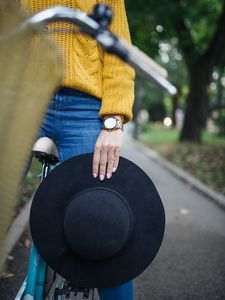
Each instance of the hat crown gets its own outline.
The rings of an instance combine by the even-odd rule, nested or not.
[[[37,250],[49,266],[73,285],[78,285],[82,287],[99,287],[103,288],[121,285],[139,275],[153,260],[159,249],[163,239],[165,224],[165,215],[162,202],[158,193],[150,178],[137,165],[120,156],[120,163],[116,172],[110,180],[101,181],[97,178],[93,178],[92,172],[93,152],[71,158],[63,162],[53,170],[41,184],[35,194],[32,205],[30,219],[31,233]],[[96,214],[98,222],[93,226],[90,221],[94,218],[88,216],[87,212]],[[82,215],[80,226],[76,214]],[[112,223],[114,228],[109,233],[106,228],[111,228]],[[97,196],[97,191],[101,192],[102,198]],[[89,196],[88,189],[95,194]],[[106,215],[105,211],[110,211],[111,216]],[[113,245],[107,245],[108,241],[113,241]],[[84,191],[85,197],[78,197]],[[77,209],[76,204],[84,207]],[[104,212],[98,214],[99,210]],[[82,202],[87,202],[84,206]],[[75,224],[70,224],[73,220]],[[106,244],[106,248],[101,247]],[[89,253],[86,249],[91,249]]]
[[[70,248],[77,254],[88,259],[95,260],[100,260],[108,258],[119,252],[126,244],[132,232],[133,224],[132,214],[126,200],[118,193],[111,189],[98,187],[84,190],[73,198],[72,198],[66,208],[64,216],[64,232],[66,240]]]

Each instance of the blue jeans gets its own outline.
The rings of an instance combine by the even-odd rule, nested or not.
[[[42,125],[38,134],[38,137],[47,136],[54,140],[59,151],[60,161],[63,161],[73,156],[94,151],[94,146],[102,127],[102,122],[99,117],[99,113],[101,102],[95,97],[82,92],[67,88],[61,88],[51,99],[49,107]],[[99,288],[98,292],[101,300],[133,300],[133,283],[130,281],[120,286],[109,288]]]

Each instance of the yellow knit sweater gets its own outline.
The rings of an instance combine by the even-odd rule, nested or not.
[[[50,35],[56,43],[62,54],[64,65],[64,75],[62,85],[84,91],[102,100],[100,115],[101,119],[104,115],[113,114],[119,114],[124,116],[125,122],[129,121],[132,117],[132,108],[134,97],[134,70],[126,64],[114,56],[104,52],[95,40],[85,35],[74,33],[74,25],[63,22],[48,24]],[[81,10],[91,14],[94,5],[101,0],[20,0],[23,8],[32,13],[39,11],[51,6],[61,5]],[[125,8],[124,0],[104,0],[103,2],[111,6],[113,10],[114,14],[113,20],[110,26],[111,30],[128,41],[130,42],[130,37]]]

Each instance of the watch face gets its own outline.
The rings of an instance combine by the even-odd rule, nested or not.
[[[116,125],[116,119],[114,118],[107,118],[104,122],[105,127],[109,129],[113,129]]]

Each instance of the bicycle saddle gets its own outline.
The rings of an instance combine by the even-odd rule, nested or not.
[[[36,157],[40,162],[44,163],[55,164],[59,162],[59,156],[58,151],[56,145],[53,140],[48,137],[40,137],[34,144],[32,150],[32,155]]]

